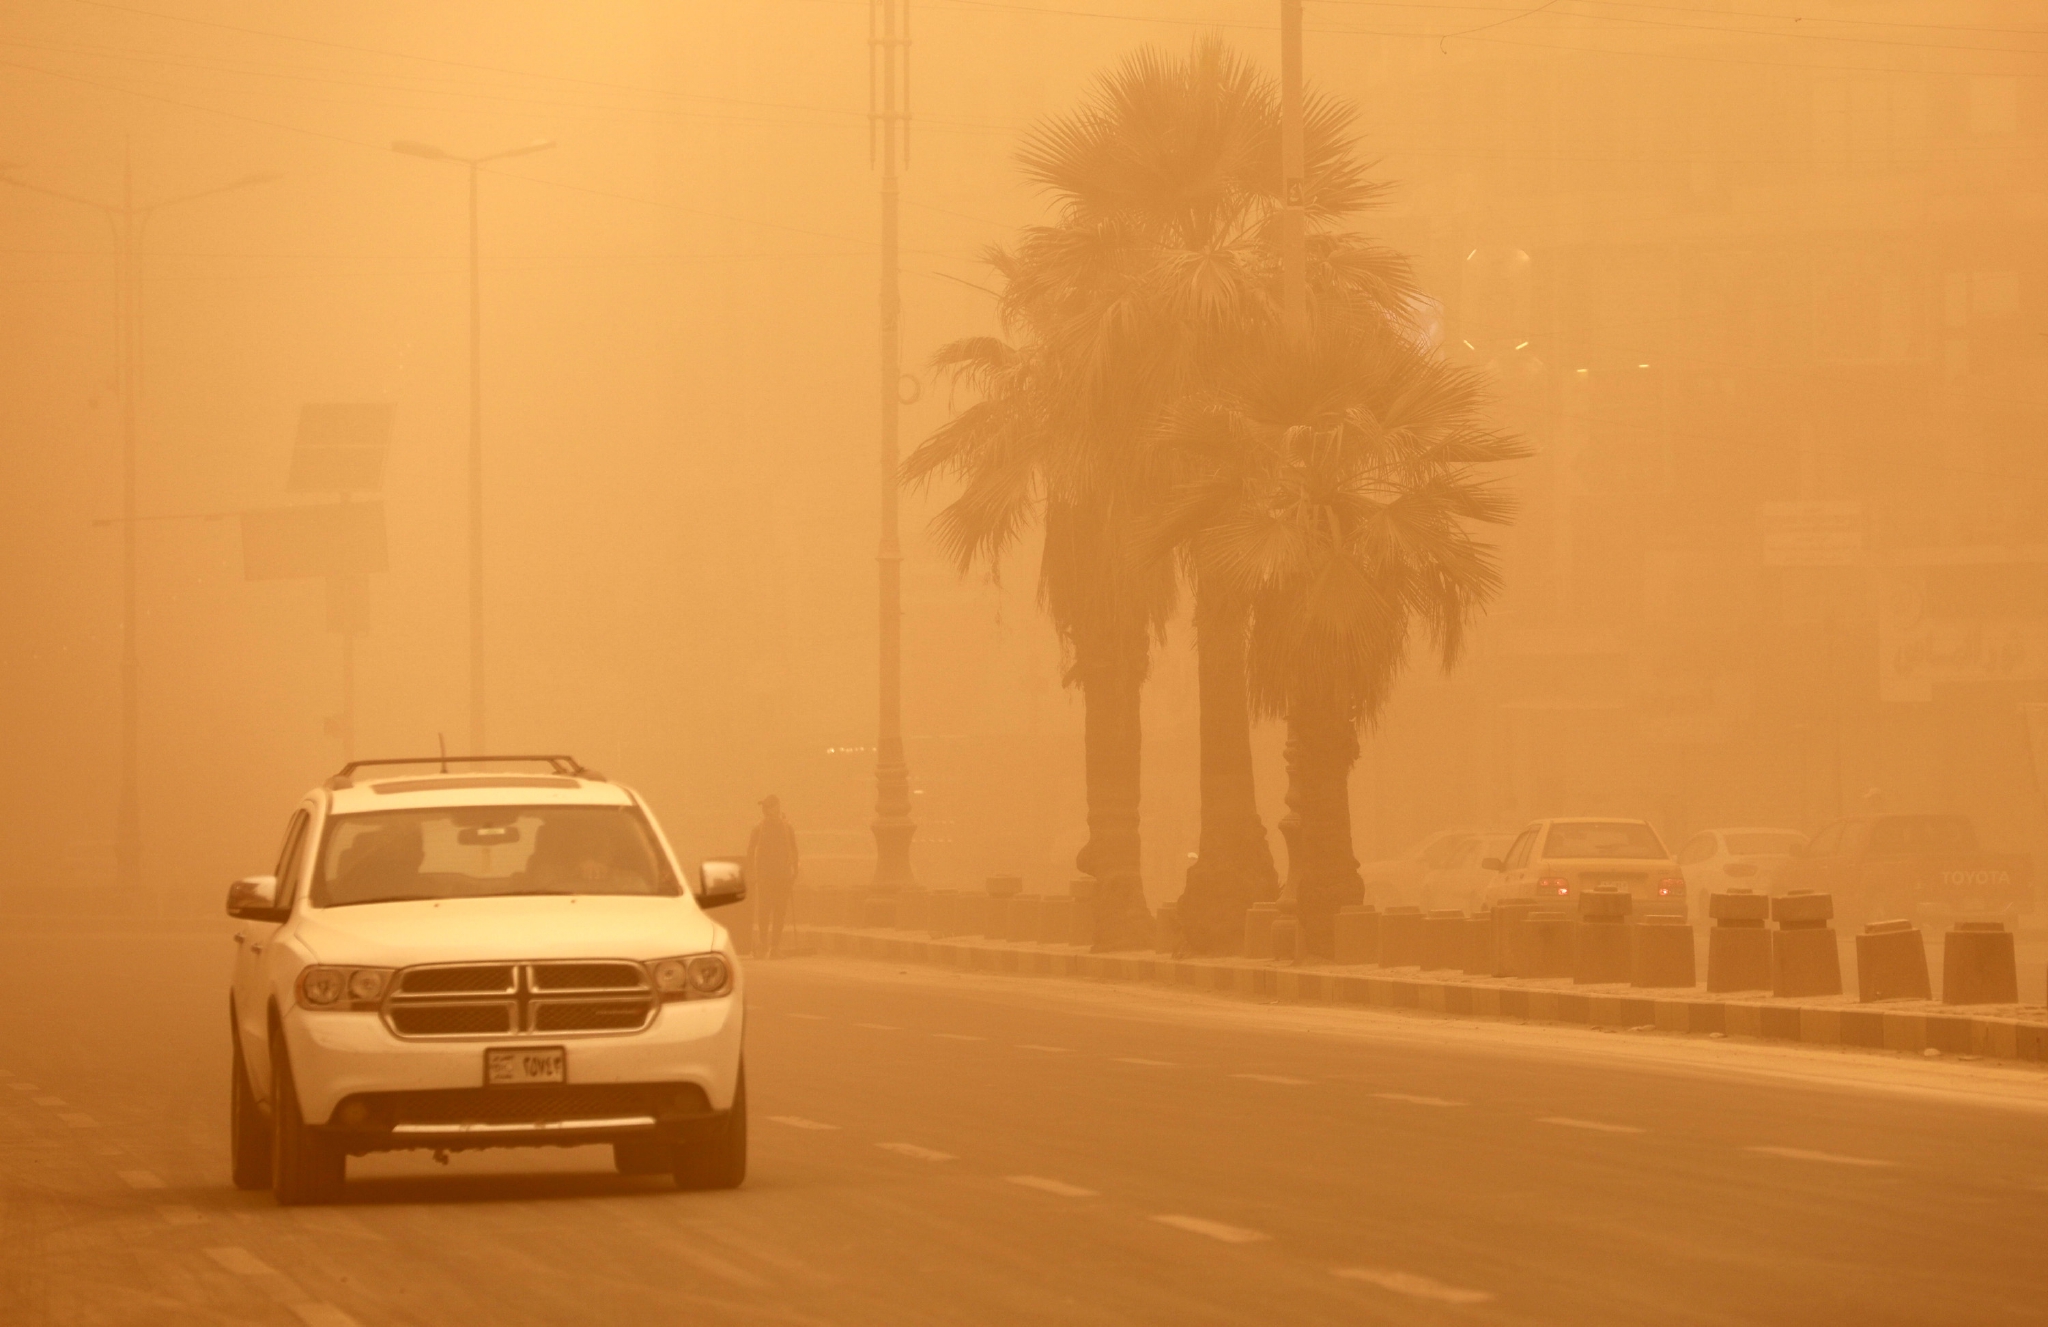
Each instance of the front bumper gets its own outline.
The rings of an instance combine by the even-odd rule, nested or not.
[[[308,1124],[340,1126],[334,1111],[348,1098],[377,1108],[363,1125],[390,1136],[389,1146],[441,1146],[440,1136],[464,1146],[519,1146],[534,1141],[571,1141],[562,1125],[570,1119],[607,1123],[611,1133],[589,1128],[576,1142],[664,1127],[730,1110],[738,1079],[743,1037],[744,1003],[737,992],[726,997],[664,1003],[648,1028],[629,1034],[419,1040],[396,1037],[375,1012],[289,1010],[281,1018],[300,1109]],[[498,1128],[522,1121],[522,1111],[505,1108],[536,1088],[484,1088],[484,1049],[516,1045],[565,1045],[569,1091],[547,1102],[536,1098],[523,1117],[534,1129]],[[446,1125],[435,1131],[392,1132],[409,1113],[420,1117],[409,1122]],[[631,1089],[646,1089],[644,1101]]]

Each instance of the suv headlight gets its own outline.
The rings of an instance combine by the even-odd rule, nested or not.
[[[652,984],[664,1001],[719,997],[730,993],[733,985],[733,973],[731,963],[721,954],[711,953],[656,960],[648,964]]]
[[[301,972],[297,981],[298,1002],[301,1007],[319,1010],[376,1010],[390,982],[393,970],[386,968],[354,968],[317,965],[308,967]]]

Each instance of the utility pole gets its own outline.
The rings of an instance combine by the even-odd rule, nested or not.
[[[901,562],[898,491],[900,389],[899,148],[904,162],[908,157],[908,100],[909,0],[870,0],[871,166],[879,149],[881,175],[880,394],[881,398],[879,584],[879,724],[875,772],[876,802],[872,829],[878,850],[873,888],[888,895],[915,884],[909,849],[915,831],[901,721]]]
[[[1281,136],[1282,200],[1280,236],[1282,245],[1283,311],[1287,333],[1297,343],[1308,334],[1304,244],[1305,229],[1302,40],[1302,0],[1281,0],[1281,51],[1282,113]]]
[[[481,424],[481,330],[479,231],[479,169],[484,164],[552,148],[554,141],[543,139],[518,147],[476,157],[459,156],[433,145],[403,139],[392,144],[394,152],[466,166],[468,174],[469,361],[469,429],[467,457],[470,736],[471,750],[478,755],[487,753],[486,718],[483,541],[483,448]]]
[[[222,185],[144,205],[135,203],[131,144],[124,144],[122,196],[117,205],[0,176],[0,183],[92,208],[107,217],[115,237],[116,384],[121,400],[121,564],[120,746],[114,849],[117,885],[127,894],[140,891],[142,847],[139,786],[138,524],[139,395],[144,347],[141,319],[142,246],[149,219],[162,208],[281,178],[275,173],[259,173]]]

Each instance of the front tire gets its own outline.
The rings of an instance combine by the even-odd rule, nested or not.
[[[745,1077],[742,1063],[731,1108],[722,1119],[688,1132],[675,1149],[674,1175],[677,1188],[694,1191],[737,1188],[745,1181],[747,1167],[747,1122]]]
[[[309,1127],[303,1119],[283,1038],[273,1033],[270,1049],[273,1075],[271,1147],[272,1190],[279,1206],[319,1204],[339,1200],[345,1183],[346,1153],[338,1146]]]
[[[231,1010],[232,1067],[230,1126],[231,1134],[231,1176],[236,1189],[262,1190],[271,1187],[271,1147],[268,1124],[249,1084],[248,1070],[238,1029],[234,1027]]]

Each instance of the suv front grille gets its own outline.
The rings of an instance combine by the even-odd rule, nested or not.
[[[626,960],[431,965],[402,970],[382,1010],[391,1032],[405,1038],[479,1038],[518,1035],[637,1032],[648,1026],[660,1004],[642,964]]]

